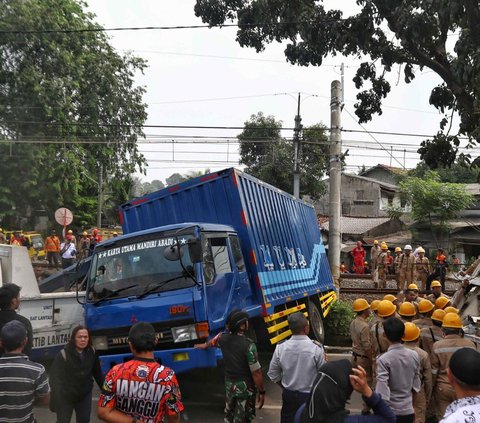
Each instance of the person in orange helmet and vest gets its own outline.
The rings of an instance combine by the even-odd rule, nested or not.
[[[56,230],[52,230],[50,236],[46,238],[44,248],[46,252],[48,262],[50,266],[60,267],[60,241],[56,234]]]

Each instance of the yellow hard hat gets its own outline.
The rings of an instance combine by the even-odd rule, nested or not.
[[[360,312],[365,310],[369,308],[370,307],[368,303],[365,299],[361,298],[357,298],[353,303],[353,310],[356,312]]]
[[[425,253],[425,250],[421,247],[420,247],[417,249],[417,253]]]
[[[420,335],[420,330],[414,323],[410,322],[406,322],[405,325],[404,334],[402,338],[403,342],[409,342],[414,341],[418,339]]]
[[[450,301],[448,298],[444,297],[438,297],[435,302],[435,306],[439,309],[444,309]]]
[[[383,318],[389,317],[391,316],[395,313],[396,309],[395,305],[392,302],[388,300],[383,300],[379,303],[378,308],[378,315]]]
[[[89,234],[85,231],[83,231],[82,234],[83,236],[87,236]]]
[[[0,228],[0,232],[3,232],[3,230],[4,229]]]
[[[369,263],[366,261],[363,263],[366,265]]]
[[[382,242],[381,247],[382,250],[387,250],[388,248],[387,244],[384,242]]]
[[[419,313],[423,313],[422,314],[430,312],[434,308],[434,304],[430,301],[426,299],[423,299],[419,302],[418,307]]]
[[[434,280],[433,282],[432,280],[430,287],[431,285],[431,288],[437,287],[441,287],[442,286],[440,282],[436,280]]]
[[[452,306],[447,306],[449,307],[445,307],[444,311],[447,313],[454,313],[458,314],[459,313],[459,309],[456,308]]]
[[[396,247],[395,250],[395,252],[401,252],[402,251],[401,247]]]
[[[380,242],[378,240],[374,240],[373,244],[376,245]]]
[[[418,291],[419,290],[418,286],[414,283],[410,283],[412,284],[409,284],[407,289],[410,290],[416,290]]]
[[[70,231],[69,229],[67,233],[69,234],[73,234],[73,232],[70,228]]]
[[[408,302],[404,302],[400,305],[399,309],[398,314],[405,317],[411,317],[416,315],[417,313],[415,307],[412,303]]]
[[[397,300],[397,297],[393,296],[395,295],[390,294],[386,294],[383,299],[384,300],[386,300],[392,302],[392,303]]]
[[[443,320],[442,327],[445,328],[456,328],[460,329],[463,327],[461,319],[459,315],[455,313],[446,313]]]
[[[443,322],[444,317],[446,314],[446,312],[445,311],[441,309],[438,309],[434,311],[431,317],[432,320],[434,320],[438,321]]]
[[[372,311],[376,311],[378,310],[378,306],[380,302],[380,300],[373,300],[370,304],[370,308]]]
[[[115,231],[114,230],[113,235],[117,235],[119,234]]]

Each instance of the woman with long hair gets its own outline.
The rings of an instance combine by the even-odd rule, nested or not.
[[[50,369],[49,376],[51,392],[50,410],[57,413],[57,423],[70,423],[74,409],[77,423],[89,423],[90,419],[92,400],[93,378],[101,389],[104,380],[100,367],[99,360],[91,343],[91,337],[86,327],[79,325],[73,329],[69,342],[57,355]]]

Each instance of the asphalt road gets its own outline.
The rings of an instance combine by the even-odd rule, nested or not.
[[[178,376],[185,407],[185,411],[182,416],[182,421],[194,423],[223,423],[223,408],[224,392],[223,377],[221,369],[200,369]],[[264,407],[258,411],[255,421],[269,423],[279,422],[281,405],[281,389],[266,378],[266,399]],[[56,421],[54,414],[44,407],[35,407],[35,415],[38,423],[52,423]],[[360,396],[354,392],[349,407],[352,413],[359,413],[361,408]],[[96,415],[96,401],[99,395],[99,389],[95,388],[93,398],[91,423],[101,422]],[[268,368],[270,353],[261,353],[260,360],[264,369]],[[334,360],[351,357],[349,355],[339,354],[329,354],[329,360]]]

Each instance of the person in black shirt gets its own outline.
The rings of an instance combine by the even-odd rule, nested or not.
[[[235,310],[228,315],[226,323],[228,331],[217,335],[206,343],[194,345],[196,348],[205,349],[211,347],[217,347],[221,349],[224,360],[225,381],[226,389],[225,414],[225,422],[236,422],[240,421],[248,423],[255,417],[255,405],[260,409],[264,406],[265,394],[264,381],[255,343],[244,335],[248,328],[248,315],[245,311]],[[258,398],[255,404],[255,399],[258,389]]]
[[[88,423],[90,419],[92,399],[93,378],[101,390],[104,379],[100,368],[99,360],[91,344],[91,338],[87,329],[80,325],[73,329],[69,342],[57,355],[50,369],[50,383],[52,391],[52,397],[49,408],[57,413],[57,423],[69,423],[74,409],[77,423]]]
[[[7,323],[13,320],[17,320],[24,324],[27,330],[27,341],[24,348],[23,353],[30,357],[32,353],[33,341],[33,331],[31,323],[28,319],[16,313],[17,308],[18,309],[20,302],[20,292],[21,288],[17,285],[12,283],[8,283],[0,287],[0,329]],[[0,352],[4,352],[3,351],[0,347]]]

